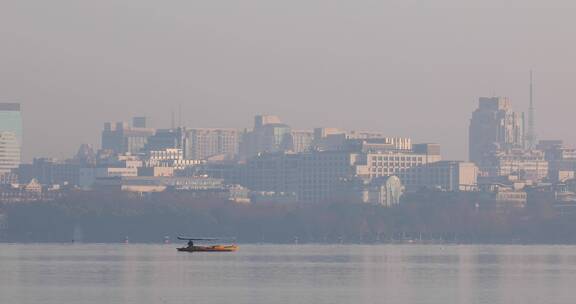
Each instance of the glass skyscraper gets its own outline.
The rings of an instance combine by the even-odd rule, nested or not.
[[[19,103],[0,103],[0,175],[7,173],[19,166],[21,158],[22,134],[22,118]]]

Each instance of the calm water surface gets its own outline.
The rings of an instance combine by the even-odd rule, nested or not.
[[[576,303],[576,246],[474,246],[400,245],[242,245],[238,253],[177,253],[173,245],[28,245],[0,244],[0,303],[235,303],[239,304],[302,303],[563,303]]]

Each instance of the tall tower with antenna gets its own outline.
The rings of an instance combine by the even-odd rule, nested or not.
[[[530,69],[529,101],[528,118],[528,129],[526,135],[526,140],[527,148],[531,150],[535,148],[536,144],[535,124],[534,117],[534,94],[533,71]]]

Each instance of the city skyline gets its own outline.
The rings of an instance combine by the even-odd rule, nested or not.
[[[191,125],[188,121],[186,113],[178,113],[177,111],[183,111],[182,105],[171,107],[167,115],[157,117],[153,115],[138,116],[144,113],[132,113],[136,116],[132,117],[116,113],[110,116],[119,117],[118,122],[126,122],[131,123],[131,119],[135,118],[146,117],[148,126],[155,129],[170,129],[173,124],[185,126],[192,129],[204,129],[221,128],[242,131],[247,129],[251,130],[250,120],[246,119],[241,120],[247,120],[247,124],[243,126],[227,126],[218,125],[218,121],[214,121],[209,127],[205,126],[197,126]],[[476,106],[478,98],[482,99],[505,98],[511,102],[514,111],[523,115],[528,115],[528,107],[523,111],[523,103],[519,105],[509,98],[498,96],[492,96],[490,97],[479,97],[474,101],[474,105],[466,116],[459,120],[465,119],[463,128],[466,134],[458,140],[451,141],[447,140],[443,142],[439,140],[433,142],[437,142],[443,146],[443,154],[452,159],[469,160],[469,130],[468,132],[469,123],[472,118],[471,112]],[[99,148],[101,144],[100,133],[102,122],[96,128],[96,134],[93,139],[76,142],[70,142],[64,147],[70,147],[64,150],[54,149],[49,145],[38,147],[37,153],[26,148],[32,145],[26,143],[32,140],[23,135],[22,161],[28,162],[37,157],[53,157],[64,159],[72,156],[76,153],[79,146],[83,144],[88,144]],[[375,129],[364,129],[356,127],[347,128],[331,125],[330,126],[318,124],[310,128],[306,128],[293,124],[277,113],[265,113],[268,114],[274,114],[282,118],[283,122],[287,123],[295,130],[311,130],[321,127],[333,127],[341,129],[346,129],[350,131],[361,131],[376,132],[384,134],[388,136],[398,137],[401,135],[395,134],[388,134],[385,130]],[[407,137],[413,138],[417,141],[434,141],[421,136],[431,130],[419,129],[414,132],[403,134]],[[571,137],[562,138],[559,136],[551,136],[547,137],[543,136],[543,132],[539,131],[540,125],[536,125],[539,134],[539,138],[546,139],[561,139],[567,144],[572,145],[573,142]],[[25,104],[19,103],[24,110],[21,111],[23,117],[23,133],[28,133],[26,122],[26,113],[28,109]],[[467,145],[463,149],[453,148],[459,144]],[[116,121],[111,119],[106,119],[102,121],[109,121],[116,123]],[[349,120],[339,125],[349,125]],[[29,132],[32,137],[35,132]],[[539,115],[538,110],[535,115]],[[48,151],[44,153],[41,151]]]

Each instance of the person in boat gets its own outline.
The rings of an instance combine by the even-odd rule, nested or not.
[[[189,240],[187,244],[188,246],[188,248],[192,248],[194,245],[193,241],[191,240]]]

